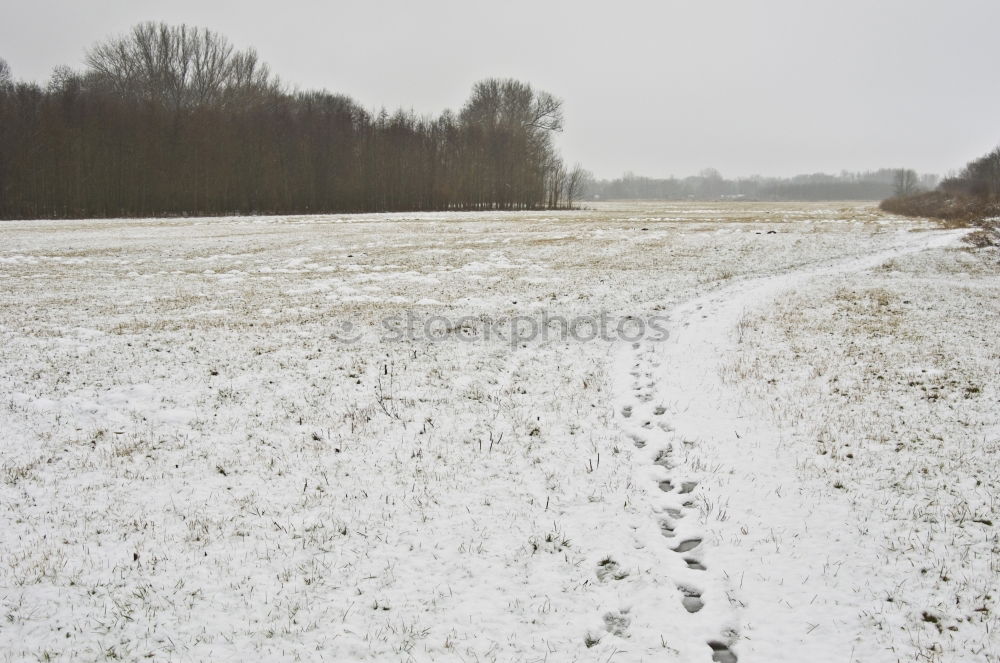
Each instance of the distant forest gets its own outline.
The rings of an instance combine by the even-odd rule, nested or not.
[[[421,117],[407,110],[368,112],[348,97],[323,91],[289,92],[252,50],[237,50],[221,35],[204,29],[145,22],[123,36],[106,40],[87,51],[84,70],[58,67],[46,85],[15,81],[7,64],[0,59],[0,218],[85,217],[422,210],[463,210],[556,208],[571,205],[586,178],[582,169],[567,170],[554,147],[551,135],[564,125],[560,100],[517,80],[486,80],[475,84],[468,102],[456,113],[446,111],[436,117]]]
[[[937,177],[933,175],[919,176],[911,170],[887,169],[859,173],[843,172],[837,175],[811,174],[785,178],[752,177],[726,180],[716,169],[706,169],[698,175],[681,179],[673,178],[659,179],[639,176],[629,173],[618,179],[587,181],[584,190],[587,199],[618,200],[718,200],[792,201],[881,200],[900,193],[920,189],[931,189],[937,184]],[[900,191],[900,175],[905,173],[907,190]]]

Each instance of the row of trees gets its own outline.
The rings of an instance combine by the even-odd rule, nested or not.
[[[968,163],[959,174],[945,179],[941,184],[941,189],[946,192],[971,196],[992,203],[1000,202],[1000,146],[986,155]]]
[[[145,23],[88,51],[83,72],[58,67],[47,86],[14,81],[6,64],[0,59],[0,218],[469,209],[519,209],[568,206],[580,192],[584,171],[565,169],[551,138],[563,125],[561,102],[551,95],[514,80],[486,80],[476,84],[467,103],[457,114],[447,111],[436,117],[422,117],[410,112],[368,112],[346,96],[324,92],[287,92],[252,50],[237,50],[219,34],[199,28]]]
[[[881,206],[884,210],[903,215],[938,218],[953,221],[965,221],[980,222],[1000,215],[1000,146],[986,155],[970,162],[957,174],[946,177],[934,191],[924,191],[908,186],[902,173],[894,196],[883,201]]]
[[[702,200],[737,199],[775,201],[870,200],[880,200],[892,195],[899,185],[899,172],[907,172],[906,186],[915,188],[932,187],[937,183],[934,175],[918,176],[914,171],[901,171],[886,169],[861,173],[843,172],[837,175],[819,174],[800,175],[788,178],[770,178],[758,176],[726,180],[716,169],[706,169],[697,175],[683,178],[649,178],[628,173],[618,179],[592,181],[586,189],[587,196],[603,199],[683,200],[687,199]]]

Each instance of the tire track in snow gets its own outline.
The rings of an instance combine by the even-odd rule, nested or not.
[[[748,611],[767,617],[767,603],[740,596],[741,579],[713,566],[709,535],[721,540],[720,532],[726,530],[727,510],[754,507],[740,504],[740,494],[720,494],[712,479],[721,472],[754,473],[753,460],[738,451],[740,429],[768,430],[766,422],[749,422],[734,391],[723,383],[719,369],[722,358],[735,349],[733,333],[746,309],[764,305],[783,292],[808,283],[812,279],[866,270],[898,256],[955,244],[967,230],[903,233],[894,248],[847,259],[840,259],[729,285],[678,305],[671,312],[670,338],[645,340],[620,348],[614,360],[616,407],[624,434],[637,446],[637,480],[646,481],[652,496],[653,512],[665,540],[664,554],[681,555],[688,568],[681,576],[673,578],[681,603],[692,618],[691,628],[705,644],[706,660],[722,663],[753,660],[775,660],[775,651],[783,652],[787,660],[808,660],[788,642],[770,642],[758,649],[756,639],[782,639],[782,630],[757,629],[751,641],[740,626]],[[772,456],[754,447],[758,462],[772,463]],[[746,600],[755,604],[748,610]]]

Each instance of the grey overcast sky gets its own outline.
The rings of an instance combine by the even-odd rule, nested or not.
[[[1000,144],[1000,38],[1000,0],[741,0],[577,1],[371,0],[366,2],[221,0],[0,0],[0,51],[17,78],[45,81],[56,64],[80,66],[85,48],[142,20],[199,25],[221,32],[239,47],[253,46],[289,85],[347,93],[367,108],[404,106],[425,114],[461,106],[474,80],[491,76],[516,77],[563,98],[567,124],[559,142],[567,162],[579,162],[603,178],[629,171],[654,176],[687,175],[712,166],[727,176],[849,170],[904,166],[942,174]]]

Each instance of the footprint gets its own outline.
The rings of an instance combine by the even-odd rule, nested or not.
[[[621,413],[623,417],[627,418],[631,417],[632,411],[632,406],[625,406],[624,408],[623,406]]]
[[[624,609],[620,611],[606,613],[603,618],[605,623],[605,627],[608,632],[613,635],[624,638],[629,637],[628,628],[631,623],[631,619],[628,615],[628,609]]]
[[[681,494],[685,494],[690,493],[694,490],[698,483],[697,481],[687,481],[682,483],[680,491]]]
[[[670,452],[669,448],[659,450],[653,462],[656,464],[671,470],[673,465],[670,459]]]
[[[684,595],[682,599],[682,604],[689,613],[695,613],[699,611],[704,607],[704,603],[699,592],[689,588],[681,587],[679,588]]]
[[[666,412],[666,408],[663,406],[658,406],[654,409],[654,413],[657,417],[662,415]]]
[[[675,536],[674,529],[673,525],[668,521],[665,520],[660,522],[660,526],[661,534],[665,537],[671,538]]]
[[[684,517],[684,515],[679,509],[671,508],[664,509],[669,517],[675,520],[678,520]]]
[[[646,447],[646,440],[641,437],[633,434],[629,436],[632,440],[634,444],[634,446],[640,449]]]
[[[660,489],[665,492],[671,492],[675,489],[673,483],[669,480],[663,480],[658,483]]]
[[[674,432],[674,428],[671,424],[662,421],[657,423],[658,427],[665,432]]]
[[[721,642],[717,641],[711,641],[708,644],[712,650],[712,661],[715,663],[737,663],[738,659],[735,653],[728,646]]]
[[[702,540],[698,538],[690,539],[682,541],[674,550],[675,552],[682,553],[688,552],[692,550],[701,544]]]
[[[623,569],[615,560],[610,557],[606,557],[599,562],[596,571],[597,579],[603,582],[609,579],[617,580],[621,580],[629,576],[629,572]]]
[[[703,571],[707,569],[702,563],[697,560],[690,558],[685,558],[684,560],[687,565],[690,569]]]

